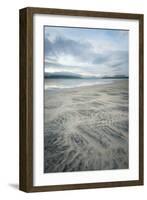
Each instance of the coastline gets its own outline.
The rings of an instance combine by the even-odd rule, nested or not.
[[[44,123],[44,173],[79,171],[99,170],[122,169],[126,169],[129,167],[128,158],[128,80],[115,80],[110,84],[101,84],[89,86],[85,86],[73,88],[59,89],[53,91],[45,90],[44,97],[45,104],[44,109],[45,120]]]

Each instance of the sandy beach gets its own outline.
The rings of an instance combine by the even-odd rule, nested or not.
[[[114,80],[114,82],[110,84],[88,86],[69,89],[52,90],[45,90],[44,99],[45,103],[44,110],[44,173],[59,172],[102,170],[121,169],[126,169],[129,167],[128,158],[128,80]]]

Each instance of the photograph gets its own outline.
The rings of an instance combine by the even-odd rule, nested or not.
[[[100,170],[117,170],[129,168],[129,30],[79,27],[61,26],[52,26],[44,25],[43,35],[44,47],[44,64],[43,68],[44,74],[44,145],[44,173],[95,171]]]

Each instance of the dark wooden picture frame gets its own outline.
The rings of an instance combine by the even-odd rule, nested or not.
[[[143,172],[143,156],[143,141],[144,143],[143,134],[143,96],[143,74],[144,76],[143,67],[143,45],[144,41],[143,34],[143,15],[141,14],[120,13],[100,12],[91,11],[73,10],[52,9],[46,8],[33,8],[29,7],[20,10],[20,139],[19,143],[20,155],[20,159],[19,186],[20,190],[27,192],[33,192],[54,191],[61,190],[82,189],[108,187],[133,186],[139,185],[143,185],[143,181],[144,177]],[[114,182],[107,182],[76,184],[44,186],[33,186],[33,14],[47,14],[58,15],[73,16],[94,17],[113,18],[120,19],[139,20],[139,180],[120,181]]]

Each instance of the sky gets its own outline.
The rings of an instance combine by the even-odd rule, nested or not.
[[[129,40],[129,32],[126,30],[96,29],[65,27],[58,27],[44,26],[44,53],[45,73],[72,73],[87,77],[92,76],[100,77],[105,76],[110,76],[123,75],[128,76],[128,62]]]

